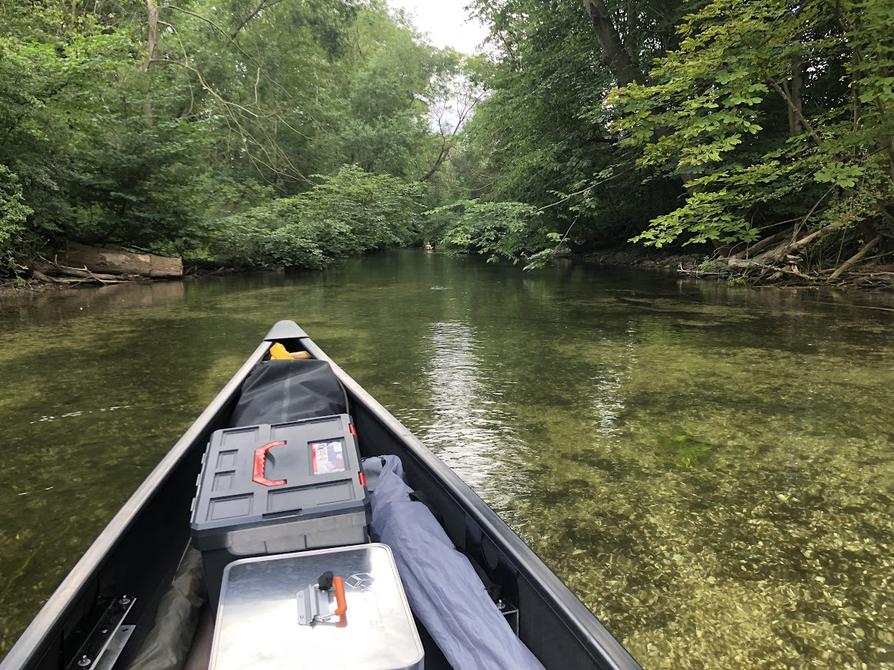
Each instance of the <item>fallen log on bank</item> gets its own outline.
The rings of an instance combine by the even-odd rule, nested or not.
[[[75,285],[86,283],[93,284],[115,284],[137,280],[183,278],[183,264],[180,258],[160,256],[155,254],[127,252],[127,251],[103,249],[75,243],[68,243],[60,258],[58,254],[52,260],[42,257],[31,264],[32,276],[39,281],[58,284]]]
[[[70,242],[66,246],[63,262],[70,267],[86,267],[92,271],[111,274],[134,275],[153,278],[180,278],[184,275],[182,259],[147,253],[138,253],[116,250],[103,249]]]

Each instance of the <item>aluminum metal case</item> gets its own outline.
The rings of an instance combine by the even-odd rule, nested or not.
[[[362,543],[368,541],[369,500],[362,473],[359,454],[350,417],[344,414],[279,424],[231,428],[214,432],[204,457],[191,516],[192,542],[202,552],[210,601],[215,608],[224,567],[237,558]]]
[[[390,549],[381,543],[239,560],[228,565],[225,571],[215,626],[209,670],[320,670],[324,669],[379,670],[423,669],[424,651]],[[307,618],[307,594],[320,594],[319,580],[326,572],[342,579],[343,593],[340,600],[323,594],[315,622]],[[340,615],[338,602],[345,605]],[[326,603],[327,598],[333,600],[330,608]]]

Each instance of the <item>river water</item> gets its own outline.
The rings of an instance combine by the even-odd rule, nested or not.
[[[565,265],[534,273],[460,257],[403,250],[354,261],[322,273],[297,276],[241,275],[191,281],[6,296],[0,299],[0,638],[2,655],[100,529],[278,319],[296,319],[336,360],[464,478],[537,552],[648,668],[894,668],[894,301],[888,296],[769,289],[759,290],[678,281],[675,277]]]

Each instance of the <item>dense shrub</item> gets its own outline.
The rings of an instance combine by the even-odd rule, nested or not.
[[[287,224],[268,233],[261,239],[262,263],[268,263],[287,268],[315,269],[324,267],[333,257],[326,255],[320,245],[320,241],[313,227],[307,226],[300,223]]]
[[[550,235],[539,219],[539,211],[531,205],[517,202],[493,202],[463,201],[426,212],[426,232],[446,247],[487,256],[490,263],[502,258],[515,262],[531,254],[543,250],[550,242]]]
[[[341,167],[336,174],[325,177],[309,191],[296,196],[274,200],[269,203],[223,219],[213,232],[209,247],[212,257],[236,265],[254,267],[281,267],[297,269],[321,268],[338,258],[392,246],[407,244],[418,236],[414,223],[419,209],[420,185],[385,174],[371,174],[354,165]]]
[[[20,234],[24,229],[24,224],[31,211],[24,202],[22,191],[18,178],[5,166],[0,163],[0,271],[10,268],[13,263],[13,246]]]

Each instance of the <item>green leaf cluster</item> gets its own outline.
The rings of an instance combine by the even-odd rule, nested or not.
[[[647,85],[633,84],[613,92],[608,100],[620,113],[615,125],[625,144],[638,153],[637,164],[643,171],[676,177],[686,185],[686,198],[673,210],[655,218],[634,240],[650,245],[751,242],[776,223],[800,217],[813,228],[832,224],[843,230],[857,224],[885,227],[894,198],[894,146],[891,141],[894,119],[890,105],[890,70],[894,56],[890,36],[894,19],[889,3],[870,0],[794,5],[783,0],[736,1],[714,0],[679,25],[680,46],[657,61]]]
[[[503,259],[515,263],[545,248],[550,240],[547,231],[540,224],[539,210],[528,204],[517,202],[497,202],[461,201],[425,212],[426,224],[425,229],[429,239],[436,239],[438,243],[450,249],[483,255],[491,262]]]
[[[12,251],[24,230],[27,217],[33,212],[24,202],[20,183],[16,175],[10,172],[8,168],[0,164],[0,271],[13,269]]]

